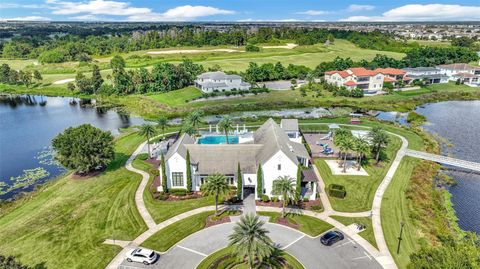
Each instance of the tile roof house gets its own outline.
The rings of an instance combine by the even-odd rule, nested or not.
[[[327,83],[335,84],[336,86],[341,87],[343,86],[350,90],[357,88],[364,90],[365,93],[375,93],[383,88],[384,76],[382,73],[377,72],[373,70],[369,70],[364,68],[350,68],[350,69],[338,71],[338,70],[329,71],[325,72],[325,79]]]
[[[297,169],[299,164],[308,167],[310,157],[304,145],[295,141],[295,137],[291,139],[287,133],[298,129],[298,123],[295,127],[296,121],[283,119],[281,128],[273,119],[269,119],[253,133],[253,141],[248,143],[230,144],[198,144],[195,139],[184,133],[172,146],[168,151],[165,157],[166,180],[168,188],[186,188],[186,161],[187,151],[189,151],[192,175],[192,191],[199,191],[201,186],[212,173],[220,173],[225,175],[232,186],[236,186],[237,178],[237,166],[240,165],[243,188],[249,188],[253,191],[272,196],[273,182],[281,176],[288,176],[295,180],[297,176]],[[263,190],[257,190],[257,170],[260,165],[262,170]],[[312,183],[314,190],[311,198],[315,200],[316,184]]]
[[[249,90],[252,86],[248,83],[243,81],[239,75],[230,75],[220,71],[216,71],[214,72],[208,72],[198,75],[195,81],[195,86],[203,92],[206,93],[228,91],[230,91],[234,89],[243,91],[244,90]]]
[[[379,68],[375,69],[375,72],[380,73],[381,73],[385,76],[384,81],[385,82],[389,82],[395,85],[396,84],[402,81],[403,81],[404,84],[408,84],[411,80],[411,78],[406,75],[406,71],[402,70],[403,69],[391,68]]]

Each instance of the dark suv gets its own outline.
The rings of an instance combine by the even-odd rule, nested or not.
[[[323,245],[330,246],[335,243],[344,239],[344,235],[341,232],[337,231],[329,231],[320,238],[320,240]]]

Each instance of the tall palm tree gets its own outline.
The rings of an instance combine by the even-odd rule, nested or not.
[[[270,232],[263,227],[265,223],[259,220],[259,217],[253,214],[247,214],[246,216],[242,216],[235,226],[232,233],[229,237],[229,246],[235,246],[234,251],[235,255],[247,260],[248,265],[250,269],[253,268],[255,261],[261,262],[272,254],[273,250],[273,241],[266,235]]]
[[[356,169],[360,170],[363,157],[367,155],[370,150],[370,146],[366,140],[364,139],[358,139],[357,142],[356,146],[356,150],[359,156],[358,164],[358,168]]]
[[[165,131],[166,126],[167,128],[168,123],[168,119],[166,117],[162,116],[161,117],[156,120],[158,121],[156,121],[159,128],[161,129],[162,133],[162,137],[164,137]]]
[[[196,130],[193,125],[189,122],[187,120],[187,123],[186,121],[182,127],[182,131],[187,134],[191,135],[195,135],[196,134]]]
[[[148,124],[143,124],[140,128],[140,135],[141,135],[147,138],[147,146],[148,150],[149,158],[151,157],[150,146],[150,138],[155,135],[156,131],[154,127],[152,125]]]
[[[369,134],[372,144],[372,150],[375,154],[376,165],[377,163],[378,165],[379,161],[380,152],[382,148],[387,146],[389,142],[389,138],[386,132],[380,127],[373,127]]]
[[[295,196],[296,192],[295,187],[295,183],[294,179],[288,176],[281,176],[274,181],[273,184],[272,194],[277,195],[281,195],[282,197],[282,218],[286,217],[285,216],[285,208],[287,204],[291,201],[295,202]]]
[[[349,130],[342,128],[338,128],[340,129],[335,130],[333,137],[333,141],[336,146],[340,148],[341,148],[341,144],[345,141],[344,140],[352,136],[351,130],[350,132]],[[339,157],[341,160],[343,151],[340,151],[339,153]]]
[[[341,144],[339,145],[340,149],[343,153],[344,157],[343,164],[343,173],[346,173],[347,164],[346,161],[349,150],[350,152],[354,147],[354,143],[352,138],[350,137],[344,137],[342,140]]]
[[[233,123],[230,117],[228,116],[226,116],[222,118],[223,119],[219,122],[219,126],[224,132],[226,137],[226,141],[228,145],[229,144],[228,133],[233,127]]]
[[[229,193],[230,188],[229,188],[226,177],[224,175],[217,173],[216,173],[207,177],[207,181],[206,183],[202,185],[202,191],[205,195],[209,196],[210,195],[214,195],[215,197],[215,215],[218,215],[218,200],[219,196],[223,196]]]
[[[201,122],[202,118],[204,114],[204,111],[202,110],[193,110],[187,117],[187,121],[190,122],[193,127],[197,132],[198,130],[198,126]]]

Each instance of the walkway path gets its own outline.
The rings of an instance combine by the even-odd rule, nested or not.
[[[298,209],[289,209],[289,211],[298,213],[318,218],[330,224],[344,233],[369,253],[364,257],[373,258],[384,268],[391,269],[396,269],[397,267],[388,249],[383,233],[380,214],[382,198],[398,167],[401,160],[407,152],[408,142],[404,137],[391,133],[390,134],[399,137],[402,141],[402,145],[386,175],[379,186],[375,195],[371,212],[338,212],[333,210],[325,190],[325,185],[317,168],[314,165],[314,170],[318,178],[320,198],[324,207],[324,212],[320,213]],[[127,161],[126,166],[128,170],[142,175],[142,180],[136,191],[135,200],[138,209],[148,228],[147,230],[132,241],[113,242],[112,240],[106,240],[105,243],[119,245],[123,247],[122,251],[108,264],[106,268],[111,269],[118,269],[124,259],[126,253],[130,250],[138,246],[151,236],[168,225],[185,218],[202,212],[214,210],[214,206],[209,206],[192,210],[181,214],[167,220],[157,225],[146,208],[143,199],[143,194],[149,179],[149,173],[136,169],[132,167],[132,162],[144,147],[146,142],[143,142]],[[373,247],[370,243],[347,227],[329,216],[333,215],[352,217],[357,217],[372,216],[372,223],[376,240],[378,246],[378,250]],[[260,206],[256,208],[260,211],[271,211],[280,212],[282,208],[264,207]],[[247,198],[246,204],[248,208],[249,204]]]
[[[410,149],[406,151],[406,155],[413,157],[431,161],[446,165],[448,165],[480,172],[480,163],[468,161],[463,160],[445,156],[432,154],[424,152],[412,150],[411,151]]]

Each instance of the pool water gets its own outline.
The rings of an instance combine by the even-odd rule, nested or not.
[[[227,144],[226,142],[227,140],[225,136],[205,136],[199,139],[198,140],[198,144]],[[229,144],[238,144],[239,142],[239,137],[237,136],[229,136],[228,138]]]

